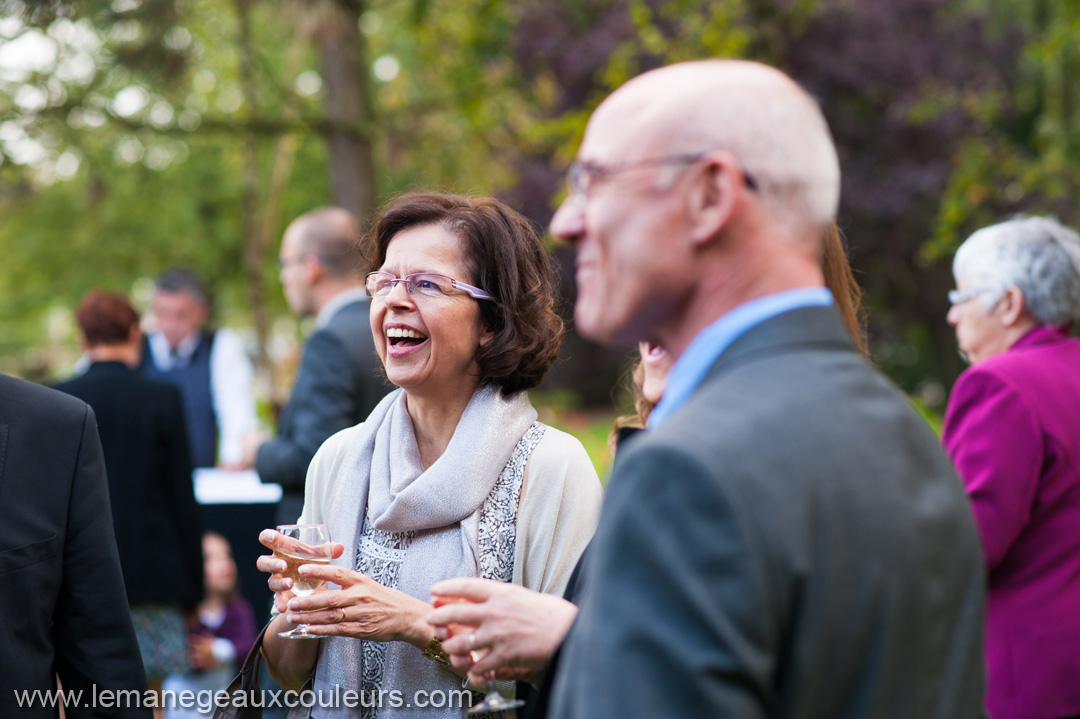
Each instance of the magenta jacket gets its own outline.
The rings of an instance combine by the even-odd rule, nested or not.
[[[1006,351],[969,368],[958,379],[949,399],[942,441],[966,486],[978,524],[988,568],[987,657],[987,707],[992,719],[1049,719],[1080,714],[1080,341],[1055,328],[1043,326],[1032,330]]]

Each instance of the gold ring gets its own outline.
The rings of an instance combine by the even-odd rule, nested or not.
[[[346,619],[346,615],[345,611],[343,607],[339,607],[339,611],[341,612],[341,618],[338,623],[343,623]]]
[[[477,642],[477,638],[475,632],[470,634],[470,640],[471,650],[474,651],[478,648]]]

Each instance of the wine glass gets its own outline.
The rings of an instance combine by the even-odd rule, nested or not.
[[[491,670],[485,676],[489,682],[487,692],[482,701],[468,710],[465,714],[472,715],[493,712],[500,712],[524,706],[525,702],[519,699],[506,697],[498,689],[494,683],[495,671]],[[439,596],[434,599],[433,604],[436,608],[447,604],[465,602],[470,600],[462,597]],[[446,629],[451,637],[475,629],[475,627],[455,623],[447,625]]]
[[[291,579],[293,593],[298,596],[307,596],[324,587],[327,582],[299,574],[299,567],[305,564],[329,565],[331,561],[331,540],[328,528],[322,524],[292,524],[276,526],[276,531],[285,538],[277,541],[273,554],[287,563],[286,569],[280,574]],[[291,630],[277,633],[279,637],[294,639],[319,639],[318,635],[309,634],[309,625],[301,623]]]
[[[486,673],[486,677],[489,681],[488,690],[481,703],[470,708],[466,713],[472,715],[490,712],[501,712],[524,706],[526,702],[520,699],[505,697],[494,684],[495,670]]]

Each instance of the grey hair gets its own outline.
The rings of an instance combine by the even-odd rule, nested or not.
[[[1016,286],[1022,293],[1026,308],[1039,324],[1058,325],[1080,318],[1080,235],[1050,217],[1020,217],[978,230],[961,245],[954,258],[953,273],[958,282],[963,278],[971,287],[985,290],[979,297],[984,311],[989,312],[1011,286]]]
[[[198,304],[206,306],[210,305],[210,297],[205,285],[199,277],[193,271],[183,268],[173,268],[159,276],[155,283],[155,291],[174,293],[186,293]]]

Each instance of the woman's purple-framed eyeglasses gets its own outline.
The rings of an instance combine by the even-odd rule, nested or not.
[[[436,273],[415,273],[399,278],[391,273],[383,271],[376,271],[368,274],[365,279],[365,289],[368,295],[374,297],[385,297],[390,293],[397,282],[404,282],[409,295],[416,294],[426,297],[438,297],[452,294],[452,290],[459,290],[478,300],[496,301],[494,297],[483,289],[456,280],[448,276]]]

